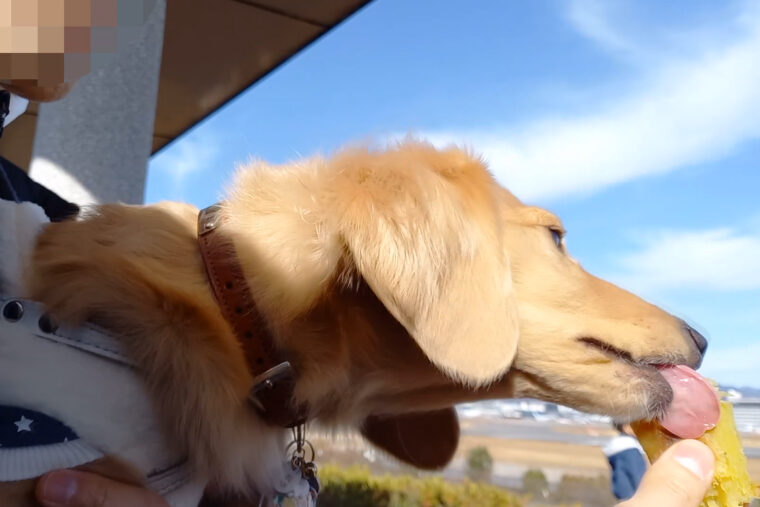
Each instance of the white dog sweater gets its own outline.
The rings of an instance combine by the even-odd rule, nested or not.
[[[163,495],[173,507],[198,505],[206,483],[205,478],[191,474],[183,463],[185,458],[166,444],[145,388],[117,340],[102,329],[91,326],[74,329],[52,324],[38,303],[25,299],[22,277],[38,232],[48,221],[42,209],[31,203],[16,203],[0,200],[0,482],[34,478],[54,469],[73,467],[87,463],[106,455],[115,455],[127,461],[145,475],[147,485]]]

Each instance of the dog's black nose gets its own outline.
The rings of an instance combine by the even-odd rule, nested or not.
[[[686,332],[691,339],[695,344],[701,356],[705,356],[704,355],[708,346],[708,342],[706,338],[700,333],[688,324],[684,323],[684,328]]]

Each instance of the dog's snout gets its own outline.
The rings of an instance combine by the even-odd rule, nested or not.
[[[696,346],[699,352],[700,356],[704,356],[705,353],[708,346],[708,342],[706,338],[700,333],[688,324],[684,323],[684,329],[686,333]]]

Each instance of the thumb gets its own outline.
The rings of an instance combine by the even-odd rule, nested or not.
[[[621,503],[618,507],[642,507],[656,505],[663,507],[697,507],[700,503],[711,483],[714,471],[714,456],[710,448],[697,440],[682,440],[670,447],[652,466],[646,473],[636,494],[626,502]]]
[[[159,496],[151,491],[138,486],[129,485],[108,479],[95,474],[69,470],[60,470],[45,475],[38,482],[36,488],[36,497],[44,507],[132,507],[138,505],[142,507],[167,507],[166,502]]]

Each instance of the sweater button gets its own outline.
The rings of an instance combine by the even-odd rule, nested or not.
[[[20,301],[14,300],[9,302],[3,307],[2,314],[4,318],[8,321],[12,322],[16,322],[22,318],[24,313],[24,309],[23,305]]]

